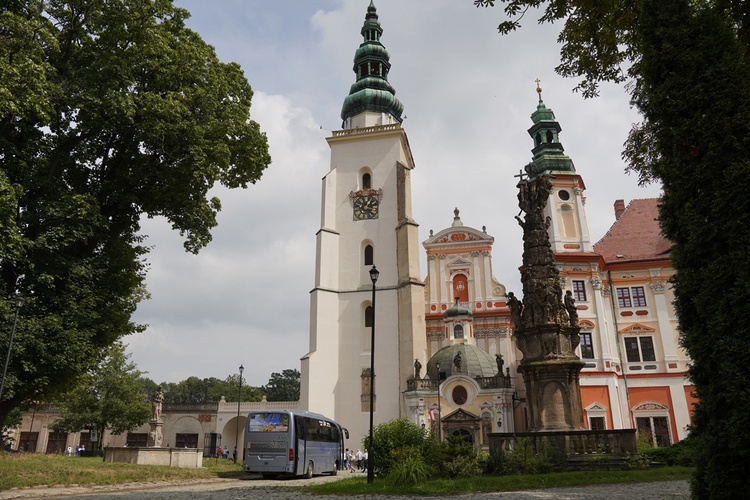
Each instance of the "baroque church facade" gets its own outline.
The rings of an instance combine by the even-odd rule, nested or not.
[[[309,352],[301,359],[302,381],[300,407],[327,415],[348,428],[355,448],[369,431],[370,387],[374,383],[374,425],[402,417],[431,429],[440,438],[452,433],[466,436],[479,449],[488,447],[490,432],[522,432],[529,428],[524,384],[516,369],[522,356],[515,346],[508,303],[511,293],[492,274],[493,237],[482,230],[464,225],[456,208],[452,225],[421,242],[427,255],[427,277],[421,280],[417,224],[412,218],[410,173],[415,167],[405,129],[401,127],[403,107],[388,79],[390,64],[375,6],[370,2],[361,32],[364,40],[354,54],[355,81],[342,107],[342,128],[327,139],[331,152],[330,168],[322,182],[321,223],[316,236],[315,286],[311,292]],[[532,160],[526,172],[551,174],[553,186],[546,209],[549,236],[564,290],[575,297],[581,329],[579,356],[585,363],[580,376],[584,423],[590,429],[635,429],[661,447],[687,436],[693,399],[687,372],[689,358],[679,346],[676,316],[671,301],[669,243],[660,236],[656,215],[657,200],[634,200],[626,207],[620,199],[615,205],[615,221],[609,232],[594,245],[586,221],[584,181],[560,143],[561,126],[542,100],[540,87],[537,108],[531,116]],[[372,326],[375,322],[375,377],[370,373]],[[369,273],[374,265],[380,274],[374,286]]]

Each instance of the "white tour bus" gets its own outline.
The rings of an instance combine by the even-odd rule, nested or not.
[[[247,472],[260,473],[266,478],[273,478],[281,475],[304,476],[309,479],[313,474],[328,473],[335,475],[343,468],[344,458],[344,439],[350,437],[347,430],[334,421],[322,415],[305,411],[269,410],[248,413],[244,444],[243,470]]]

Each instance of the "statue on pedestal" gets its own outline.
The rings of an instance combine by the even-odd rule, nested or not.
[[[157,389],[151,400],[152,410],[152,415],[151,420],[156,421],[161,421],[162,417],[162,406],[164,399],[164,395],[161,385]]]

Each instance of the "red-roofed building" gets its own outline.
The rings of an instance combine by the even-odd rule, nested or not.
[[[658,199],[633,200],[626,206],[622,199],[614,203],[615,222],[598,243],[592,245],[585,213],[584,181],[576,171],[571,159],[564,155],[558,136],[561,129],[552,112],[542,103],[540,91],[539,105],[532,117],[534,124],[529,131],[535,142],[534,159],[526,169],[530,175],[551,174],[553,186],[548,202],[549,235],[564,290],[571,290],[576,301],[581,329],[580,357],[586,364],[581,373],[581,392],[585,423],[590,428],[618,429],[635,427],[641,434],[650,435],[655,444],[664,446],[686,438],[694,401],[692,385],[687,377],[689,358],[679,344],[677,318],[672,304],[674,296],[669,280],[674,273],[670,259],[670,243],[661,234],[658,221]]]

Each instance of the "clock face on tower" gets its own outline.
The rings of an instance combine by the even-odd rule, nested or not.
[[[363,220],[378,219],[379,199],[375,196],[366,195],[368,196],[361,196],[356,198],[353,203],[353,214],[354,220]]]

